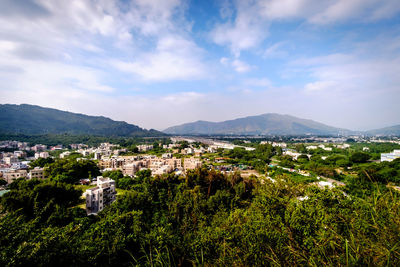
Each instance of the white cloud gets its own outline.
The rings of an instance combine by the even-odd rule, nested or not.
[[[232,66],[234,67],[235,71],[239,72],[241,73],[250,71],[252,67],[248,64],[245,62],[241,61],[237,59],[236,59],[232,61]]]
[[[220,63],[225,66],[231,66],[236,72],[243,73],[247,72],[254,68],[254,66],[252,66],[245,62],[238,59],[234,59],[232,60],[225,57],[224,57],[220,59]]]
[[[263,54],[264,57],[267,58],[283,58],[288,56],[288,52],[282,49],[282,47],[286,44],[283,42],[278,42],[267,48]]]
[[[234,20],[221,24],[217,24],[211,33],[211,37],[214,42],[220,45],[225,45],[229,46],[232,53],[237,57],[239,57],[241,51],[256,47],[264,39],[268,36],[268,26],[260,16],[256,6],[246,1],[238,1],[236,4],[236,8],[237,14]]]
[[[309,93],[317,92],[321,91],[325,91],[331,89],[333,89],[336,84],[335,82],[329,81],[315,81],[317,82],[307,83],[305,86],[305,91]]]
[[[284,20],[300,19],[311,24],[321,25],[348,22],[367,22],[391,18],[400,12],[400,6],[397,0],[328,0],[324,1],[318,0],[257,0],[253,1],[234,1],[234,8],[236,12],[236,16],[226,22],[221,23],[217,23],[210,33],[213,41],[217,44],[229,47],[231,51],[236,57],[240,56],[241,51],[253,49],[257,48],[269,35],[269,27],[273,22]],[[223,4],[222,11],[227,8]],[[266,56],[272,52],[267,50]]]
[[[204,52],[192,42],[177,36],[167,36],[159,40],[155,50],[144,54],[131,62],[121,61],[114,61],[113,63],[115,67],[123,71],[129,72],[139,76],[144,80],[149,81],[160,81],[177,80],[194,79],[204,77],[206,72],[204,64],[202,63],[201,56]]]

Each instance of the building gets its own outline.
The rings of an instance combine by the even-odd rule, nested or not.
[[[26,152],[22,151],[14,151],[14,156],[18,158],[25,158],[27,156]]]
[[[400,158],[400,150],[394,150],[393,152],[389,153],[381,153],[381,162],[386,161],[392,161],[398,158]]]
[[[116,200],[115,181],[109,178],[104,178],[100,175],[97,179],[97,186],[93,188],[86,190],[85,194],[86,200],[86,210],[88,215],[92,214],[97,216],[97,213],[101,211],[108,205],[109,205]]]
[[[15,163],[18,163],[18,158],[13,155],[11,156],[3,157],[3,160],[5,164],[11,165]]]
[[[36,167],[34,169],[30,170],[30,172],[28,174],[28,178],[31,179],[42,179],[46,178],[44,172],[44,168]]]
[[[200,159],[192,157],[193,158],[185,158],[184,161],[184,170],[200,168],[202,165],[202,163]]]
[[[11,170],[7,172],[2,173],[4,174],[3,175],[4,180],[6,180],[8,184],[12,183],[15,180],[19,178],[27,177],[27,171],[25,170]]]
[[[50,156],[48,152],[36,152],[35,155],[35,159],[44,158],[48,158]]]
[[[137,147],[140,152],[145,152],[153,149],[153,145],[138,145]]]
[[[34,146],[31,148],[31,149],[36,152],[43,151],[47,149],[47,146],[45,145],[38,144]]]
[[[69,156],[71,153],[70,151],[66,151],[64,152],[63,152],[58,156],[63,159]]]

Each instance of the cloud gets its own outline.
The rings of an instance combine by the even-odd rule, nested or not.
[[[216,44],[229,47],[231,53],[239,58],[241,51],[255,49],[269,36],[269,28],[271,24],[281,21],[302,20],[308,24],[319,25],[323,25],[347,22],[353,23],[358,22],[360,23],[392,18],[400,12],[400,6],[397,0],[329,0],[325,1],[315,0],[257,0],[253,1],[233,1],[233,7],[236,17],[222,15],[223,19],[229,18],[228,22],[216,23],[210,34],[212,39]],[[226,14],[226,4],[221,9],[221,13]],[[266,56],[272,55],[273,50],[267,51]]]
[[[247,86],[264,87],[271,87],[272,85],[271,81],[269,79],[265,78],[253,78],[251,79],[246,79],[244,82],[245,85]]]
[[[286,44],[283,42],[279,42],[277,43],[276,43],[266,49],[263,54],[263,57],[268,58],[283,58],[288,56],[288,52],[282,49],[282,47]]]
[[[211,33],[211,37],[214,42],[220,45],[227,45],[235,56],[235,57],[239,57],[241,51],[253,48],[262,42],[268,35],[268,25],[259,15],[256,5],[252,5],[251,2],[243,1],[235,1],[236,15],[235,19],[221,24],[217,24]]]
[[[113,65],[120,70],[138,75],[141,78],[146,81],[158,81],[181,80],[194,79],[204,77],[206,74],[205,67],[201,59],[201,55],[204,52],[191,41],[178,37],[180,36],[167,36],[159,40],[155,50],[141,55],[138,59],[131,62],[119,61],[113,62]]]
[[[254,66],[252,66],[245,62],[238,59],[234,59],[232,60],[228,58],[224,57],[223,56],[220,60],[220,63],[225,66],[231,66],[236,72],[243,73],[247,72],[254,68]]]
[[[332,81],[315,81],[317,82],[307,83],[305,86],[305,91],[309,93],[311,93],[321,91],[325,91],[331,89],[336,85],[336,83]]]

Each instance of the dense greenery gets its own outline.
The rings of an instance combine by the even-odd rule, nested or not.
[[[65,159],[59,159],[53,163],[46,165],[45,172],[46,176],[52,180],[72,184],[77,183],[81,179],[92,178],[101,174],[98,167],[94,161],[82,159],[78,160],[74,157],[70,157]]]
[[[31,135],[46,134],[62,134],[66,133],[78,135],[116,136],[162,136],[163,134],[155,130],[145,130],[135,125],[120,121],[116,121],[100,116],[90,116],[31,105],[24,104],[20,105],[15,105],[5,104],[0,106],[0,132],[4,134],[27,134]]]
[[[111,137],[88,135],[59,134],[32,135],[16,134],[0,134],[0,141],[5,140],[14,140],[31,143],[31,145],[40,144],[49,145],[51,146],[61,144],[66,147],[70,144],[75,144],[82,143],[91,146],[97,146],[102,143],[111,143],[120,145],[126,147],[142,143],[150,142],[153,143],[153,139],[158,140],[164,140],[164,138],[158,137],[145,138],[139,137]],[[18,150],[16,149],[12,149],[11,151]]]
[[[257,180],[253,178],[243,179],[237,174],[226,176],[218,172],[198,169],[188,173],[186,177],[178,177],[172,174],[154,178],[145,172],[140,173],[138,179],[132,179],[127,191],[117,197],[117,201],[95,217],[86,215],[83,209],[74,207],[79,200],[79,194],[70,186],[58,182],[29,180],[19,180],[10,186],[11,191],[1,199],[2,215],[0,221],[0,266],[60,265],[67,266],[81,265],[98,266],[114,265],[123,266],[197,265],[239,266],[292,265],[337,266],[400,265],[400,248],[398,244],[400,236],[400,200],[396,191],[389,189],[382,191],[374,187],[366,194],[355,193],[348,187],[346,195],[339,189],[330,190],[293,182],[285,175],[277,175],[275,182]],[[124,179],[119,172],[107,173],[117,179]]]
[[[40,167],[45,167],[47,165],[54,163],[55,161],[54,159],[49,157],[50,158],[39,158],[29,163],[29,165],[31,168]]]
[[[221,150],[218,155],[227,159],[227,163],[232,164],[239,164],[248,165],[253,167],[261,173],[264,173],[266,165],[270,163],[271,159],[274,155],[279,155],[282,153],[282,149],[278,147],[274,147],[269,144],[257,145],[255,150],[251,151],[247,151],[242,147],[237,147],[231,150],[224,150],[226,151]]]

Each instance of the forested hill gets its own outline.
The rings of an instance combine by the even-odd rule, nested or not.
[[[60,110],[25,104],[18,105],[8,104],[0,104],[0,134],[25,134],[29,135],[46,134],[67,134],[86,135],[109,136],[160,136],[164,134],[155,130],[146,130],[134,125],[121,121],[115,121],[102,116],[91,116],[63,111]]]
[[[244,135],[304,135],[308,134],[319,135],[333,135],[350,133],[351,131],[330,126],[311,120],[303,119],[288,115],[284,115],[271,113],[256,116],[252,116],[219,122],[198,121],[168,128],[163,132],[170,134],[203,134],[210,135],[221,134]]]
[[[400,136],[400,125],[396,125],[396,126],[387,127],[378,129],[376,129],[368,131],[367,132],[368,135],[389,135]]]

